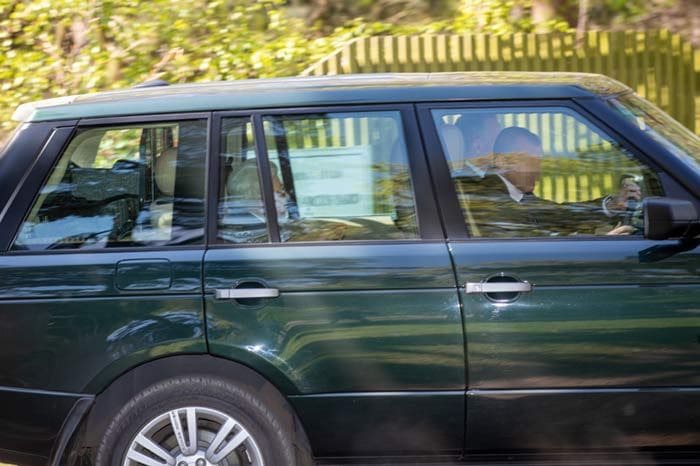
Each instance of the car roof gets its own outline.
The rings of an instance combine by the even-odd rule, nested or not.
[[[344,75],[245,80],[137,88],[48,99],[19,106],[12,118],[18,121],[47,121],[154,114],[230,110],[323,106],[332,105],[471,100],[546,99],[585,97],[618,94],[630,90],[624,84],[602,75],[585,73],[499,72],[453,72],[447,73],[408,73]]]

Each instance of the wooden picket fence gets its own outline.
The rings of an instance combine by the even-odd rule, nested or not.
[[[700,133],[700,50],[694,50],[691,44],[681,36],[665,30],[641,31],[589,31],[579,44],[574,33],[520,33],[499,35],[487,34],[398,36],[376,36],[355,39],[334,53],[304,71],[303,75],[329,75],[355,73],[397,72],[480,71],[571,71],[601,73],[625,83],[642,96],[655,103],[696,133]]]

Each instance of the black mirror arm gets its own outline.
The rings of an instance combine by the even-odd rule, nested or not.
[[[638,252],[639,263],[651,263],[660,261],[684,252],[693,250],[700,245],[700,238],[681,238],[676,243],[672,244],[656,245]]]

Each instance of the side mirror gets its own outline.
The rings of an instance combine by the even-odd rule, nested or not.
[[[643,199],[644,230],[644,237],[653,240],[661,240],[671,238],[679,238],[692,237],[700,232],[700,220],[696,209],[693,203],[689,201],[662,197],[651,197]]]

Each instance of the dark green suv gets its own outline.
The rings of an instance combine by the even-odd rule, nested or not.
[[[619,83],[598,75],[517,73],[452,73],[330,77],[151,87],[51,100],[21,106],[14,116],[22,123],[0,157],[0,460],[25,464],[124,466],[287,466],[335,463],[592,461],[601,464],[625,461],[700,460],[700,222],[700,139]]]

